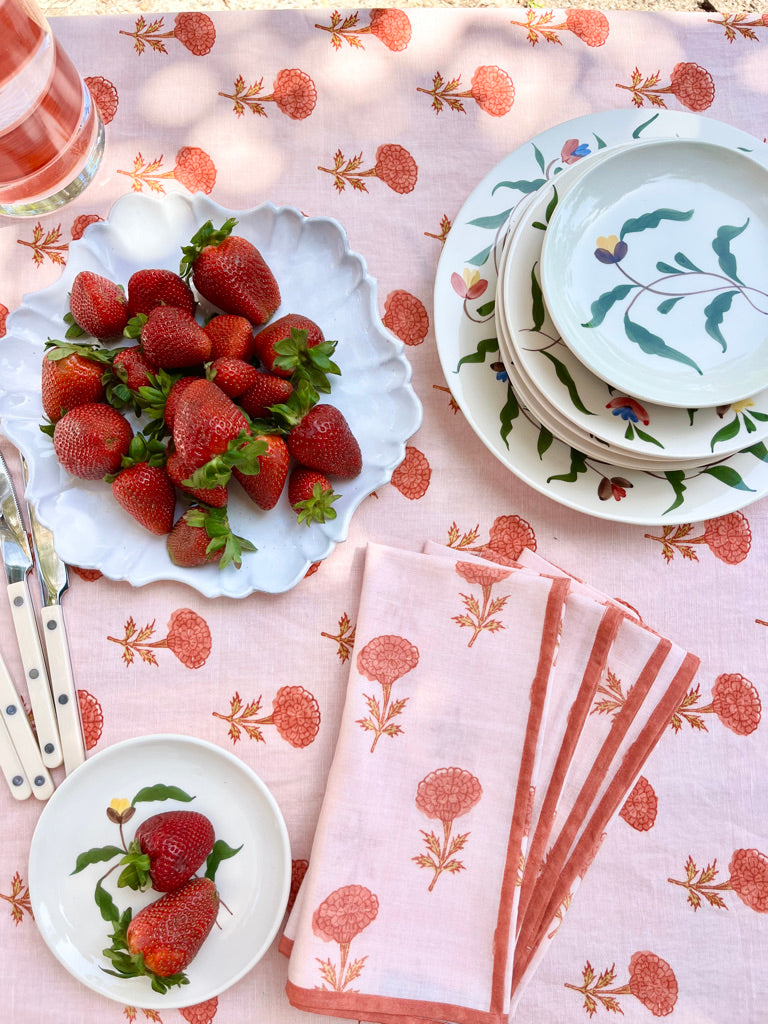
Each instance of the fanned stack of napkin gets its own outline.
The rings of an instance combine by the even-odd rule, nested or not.
[[[368,545],[349,681],[338,741],[307,871],[279,948],[290,956],[287,993],[292,1004],[307,1011],[386,1024],[443,1021],[490,1024],[506,1020],[544,952],[578,884],[698,668],[698,659],[641,624],[631,610],[586,586],[528,551],[510,566],[429,543],[422,553]],[[609,703],[600,697],[610,679]]]

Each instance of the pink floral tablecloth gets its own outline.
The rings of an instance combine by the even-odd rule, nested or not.
[[[225,207],[241,210],[267,200],[338,219],[378,283],[378,304],[385,323],[405,344],[425,416],[390,484],[368,497],[354,516],[348,540],[289,593],[214,600],[167,581],[139,589],[74,569],[64,607],[90,753],[132,736],[160,732],[189,733],[233,752],[263,776],[283,810],[290,832],[296,892],[306,868],[338,729],[353,650],[365,546],[369,541],[419,551],[429,542],[518,559],[525,551],[537,553],[633,609],[642,621],[701,658],[701,668],[615,822],[515,1013],[520,1024],[668,1017],[683,1024],[765,1021],[768,996],[768,770],[762,706],[768,696],[768,588],[766,582],[768,507],[763,499],[716,518],[651,527],[588,517],[527,486],[498,461],[465,421],[442,370],[434,332],[433,285],[442,247],[468,194],[510,152],[561,121],[604,110],[697,112],[764,138],[768,133],[768,15],[623,13],[534,9],[307,10],[55,19],[54,31],[88,80],[106,122],[107,148],[99,178],[79,200],[50,217],[0,222],[0,301],[3,318],[30,292],[56,281],[73,240],[125,193],[205,192]],[[15,804],[0,790],[5,825],[0,851],[0,940],[3,956],[3,1019],[14,1024],[105,1024],[132,1021],[298,1024],[312,1018],[290,1006],[285,993],[287,962],[276,947],[241,982],[208,1003],[186,1009],[145,1010],[107,1000],[84,988],[57,963],[38,935],[28,894],[27,858],[40,804]],[[612,716],[627,698],[622,679],[608,672],[592,714]],[[13,675],[21,674],[6,601],[0,601],[0,644]],[[600,499],[618,504],[628,499],[620,483],[609,481]],[[573,161],[586,152],[564,132],[562,161]],[[4,439],[0,446],[20,482],[17,456]],[[484,631],[476,642],[492,645],[494,631]],[[490,351],[488,373],[501,372]]]

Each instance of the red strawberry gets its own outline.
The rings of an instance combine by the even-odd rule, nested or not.
[[[245,413],[252,418],[259,418],[268,416],[270,407],[277,404],[286,402],[290,397],[293,391],[293,385],[287,380],[281,377],[261,371],[257,371],[257,375],[251,385],[238,397],[238,403]]]
[[[230,314],[220,314],[215,316],[205,325],[204,329],[211,339],[211,358],[215,359],[221,356],[229,356],[245,360],[250,360],[253,350],[253,333],[250,322],[243,317]]]
[[[275,344],[290,338],[293,330],[306,332],[305,344],[307,348],[314,347],[325,340],[321,328],[309,318],[300,314],[291,313],[283,316],[269,324],[255,335],[253,345],[254,353],[268,371],[287,378],[291,376],[294,367],[284,367],[279,364],[281,353],[275,350]]]
[[[128,282],[128,317],[132,318],[141,313],[148,314],[155,307],[161,305],[170,306],[182,309],[191,315],[195,312],[196,302],[194,295],[188,284],[177,274],[172,271],[163,269],[143,269],[133,273]]]
[[[160,535],[168,534],[173,526],[176,501],[176,495],[174,486],[165,467],[151,465],[147,462],[138,462],[122,469],[112,481],[112,493],[118,503],[127,512],[143,527],[150,532]]]
[[[301,465],[344,478],[350,478],[358,475],[362,467],[362,457],[360,447],[345,417],[336,407],[329,404],[317,404],[308,410],[287,436],[287,443],[290,453]]]
[[[183,810],[172,810],[155,814],[139,825],[125,855],[120,862],[124,867],[118,879],[118,886],[144,890],[150,886],[159,892],[170,892],[180,888],[197,872],[213,849],[215,838],[213,826],[206,816],[198,812]]]
[[[84,345],[75,345],[49,340],[46,344],[42,363],[41,386],[43,411],[50,421],[56,423],[66,411],[79,405],[103,401],[106,393],[103,377],[109,365],[110,357],[100,351]]]
[[[173,435],[174,445],[183,463],[193,471],[194,478],[187,486],[210,487],[227,483],[234,465],[246,473],[258,472],[258,457],[265,449],[264,443],[250,437],[249,422],[242,410],[212,381],[201,379],[189,384],[180,395],[175,409]]]
[[[196,500],[213,507],[225,507],[228,502],[228,492],[226,485],[221,485],[211,488],[194,488],[188,486],[183,482],[191,476],[192,471],[184,465],[177,452],[173,452],[168,457],[166,467],[172,483],[184,493],[188,494]]]
[[[131,391],[138,391],[140,387],[149,386],[153,382],[148,378],[157,374],[158,366],[149,358],[140,346],[136,345],[121,349],[115,355],[112,362],[113,370],[118,379]]]
[[[267,446],[266,452],[258,457],[259,471],[257,475],[245,475],[235,467],[233,474],[254,503],[264,510],[272,509],[277,503],[284,488],[290,465],[290,456],[286,442],[279,434],[260,435]]]
[[[178,890],[168,893],[142,909],[127,925],[121,920],[116,920],[112,946],[103,951],[112,963],[112,970],[121,977],[149,976],[154,990],[164,994],[170,987],[185,984],[188,980],[183,972],[193,960],[215,923],[219,908],[219,897],[214,882],[207,878],[193,878]]]
[[[157,306],[151,310],[141,327],[141,344],[147,357],[159,366],[166,369],[185,368],[201,364],[210,358],[211,350],[211,340],[191,314],[183,310],[167,306]],[[134,323],[142,322],[144,315],[139,315]]]
[[[239,358],[228,356],[221,356],[212,360],[206,367],[206,376],[231,398],[238,398],[258,379],[259,371],[251,364]]]
[[[119,470],[123,456],[127,454],[133,434],[132,427],[122,414],[106,403],[90,403],[70,409],[56,424],[53,435],[54,450],[63,468],[72,475],[84,479],[93,480],[100,479]]]
[[[203,296],[224,312],[242,316],[257,326],[267,322],[281,302],[279,287],[272,272],[256,247],[247,239],[230,233],[238,221],[232,217],[217,230],[210,220],[192,237],[190,245],[183,247],[180,274],[186,280],[191,273],[193,284]]]
[[[81,271],[74,277],[70,295],[70,313],[63,318],[75,329],[67,332],[68,337],[79,336],[83,332],[99,339],[105,339],[121,335],[128,321],[127,302],[123,289],[107,278],[89,271]]]
[[[168,428],[172,433],[174,425],[176,410],[180,396],[187,387],[195,381],[202,378],[191,376],[183,376],[173,383],[168,393],[164,408],[164,419]]]
[[[189,508],[176,522],[167,539],[166,545],[170,559],[175,565],[186,568],[197,567],[216,562],[222,569],[231,563],[238,569],[242,563],[242,552],[256,550],[253,544],[245,538],[239,537],[231,532],[225,508],[211,508],[197,505]]]
[[[336,510],[331,506],[340,496],[334,492],[332,486],[323,473],[301,466],[296,466],[291,472],[288,485],[288,496],[291,506],[297,513],[299,522],[311,523],[317,521],[322,522],[336,518]]]

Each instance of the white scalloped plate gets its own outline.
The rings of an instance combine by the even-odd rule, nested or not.
[[[421,424],[421,406],[411,386],[411,369],[402,343],[383,326],[378,312],[376,283],[367,272],[364,258],[350,250],[344,229],[334,218],[306,217],[296,209],[265,204],[245,212],[225,209],[203,195],[172,194],[159,198],[130,193],[115,202],[106,221],[90,225],[81,239],[70,244],[66,268],[54,285],[25,297],[19,309],[10,314],[0,352],[0,429],[22,452],[31,468],[27,496],[36,503],[39,518],[53,530],[58,554],[69,564],[100,570],[105,576],[138,586],[160,580],[182,581],[207,596],[244,597],[255,591],[278,593],[291,589],[315,562],[325,559],[347,535],[352,515],[364,498],[387,483],[405,453],[405,443]],[[362,448],[363,470],[354,480],[337,483],[336,520],[300,526],[284,494],[275,509],[264,513],[233,487],[228,510],[233,531],[252,540],[258,551],[244,555],[242,567],[179,569],[167,557],[164,538],[148,534],[114,502],[107,484],[73,479],[58,464],[50,440],[38,429],[44,418],[41,404],[40,369],[45,338],[62,337],[71,281],[80,270],[91,270],[123,284],[141,267],[160,267],[178,271],[181,247],[209,218],[216,225],[233,216],[239,221],[235,230],[257,246],[275,274],[283,301],[275,316],[299,311],[319,323],[327,337],[339,341],[334,357],[343,373],[333,379],[329,400],[345,414]]]
[[[134,738],[112,745],[89,758],[61,783],[44,807],[31,842],[28,874],[31,905],[39,932],[53,954],[72,975],[93,991],[125,1005],[162,1010],[196,1005],[226,990],[254,967],[272,945],[283,918],[290,891],[291,855],[287,829],[279,806],[262,780],[241,759],[209,742],[183,735],[159,734]],[[94,897],[96,882],[111,865],[94,864],[72,874],[79,853],[119,842],[118,826],[109,822],[105,812],[113,799],[132,800],[142,789],[160,784],[177,787],[194,798],[191,803],[168,800],[135,802],[135,816],[125,828],[127,842],[140,822],[158,812],[190,808],[208,816],[217,837],[239,852],[219,865],[214,877],[222,902],[217,924],[187,969],[188,984],[171,988],[164,996],[153,991],[147,977],[117,978],[104,972],[111,966],[101,951],[108,946],[111,927],[102,919]],[[134,914],[160,895],[152,890],[143,893],[117,888],[112,875],[102,883],[120,912],[131,906]]]

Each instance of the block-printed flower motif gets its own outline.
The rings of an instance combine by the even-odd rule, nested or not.
[[[442,836],[438,836],[434,831],[420,831],[428,852],[417,855],[412,858],[419,867],[428,869],[433,872],[428,891],[432,892],[439,877],[443,872],[454,875],[465,869],[465,865],[456,856],[466,845],[470,832],[452,835],[453,823],[455,819],[468,813],[480,800],[483,792],[479,780],[469,771],[456,767],[445,767],[433,771],[419,782],[415,799],[416,807],[429,818],[440,820],[443,827]]]
[[[349,950],[352,941],[376,919],[379,908],[379,898],[367,887],[356,883],[335,889],[314,911],[312,922],[312,930],[322,941],[338,943],[340,955],[338,965],[330,959],[319,961],[319,970],[324,982],[323,988],[337,992],[350,991],[349,985],[359,977],[364,967],[366,955],[349,961]]]

